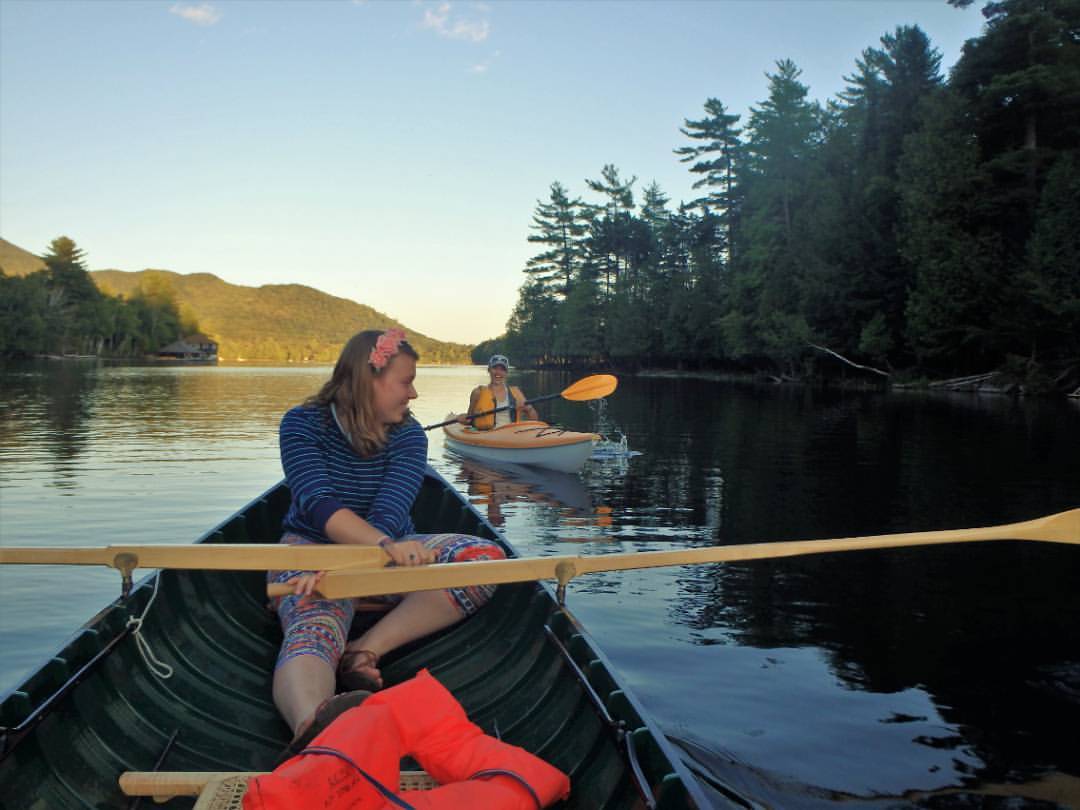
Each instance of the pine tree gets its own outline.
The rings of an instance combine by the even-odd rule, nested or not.
[[[970,104],[982,157],[995,174],[995,194],[1000,209],[996,216],[998,227],[1005,232],[1009,243],[1022,248],[1030,233],[1042,183],[1060,151],[1074,149],[1080,141],[1080,4],[1074,0],[1004,0],[986,3],[982,12],[987,21],[985,36],[967,41],[951,77],[951,87]]]
[[[769,98],[751,110],[748,131],[747,161],[739,178],[745,196],[736,241],[742,245],[734,262],[733,305],[745,308],[738,332],[747,327],[762,338],[757,347],[792,372],[792,345],[805,337],[805,319],[800,314],[803,268],[812,256],[813,228],[805,206],[820,179],[820,166],[815,163],[824,133],[824,115],[818,103],[807,101],[808,88],[798,80],[801,72],[790,59],[777,62],[777,73],[769,75]],[[753,352],[756,347],[744,346],[744,351]]]
[[[591,208],[592,218],[589,241],[589,251],[600,270],[604,280],[602,295],[609,300],[615,293],[615,286],[628,263],[631,250],[631,219],[634,206],[633,185],[636,181],[636,176],[625,181],[621,179],[618,168],[611,164],[607,164],[603,167],[600,180],[586,180],[587,187],[607,198],[603,204]]]
[[[97,353],[101,348],[103,337],[98,323],[103,296],[92,281],[83,262],[85,254],[69,237],[61,236],[51,241],[49,250],[42,258],[45,263],[46,283],[48,291],[47,311],[45,321],[52,345],[61,353]]]
[[[531,227],[537,233],[527,236],[529,242],[547,245],[548,249],[528,260],[526,271],[533,278],[549,287],[559,296],[566,296],[572,285],[575,276],[582,266],[584,249],[583,241],[588,225],[583,213],[584,205],[580,198],[571,199],[563,185],[557,181],[551,184],[549,202],[543,203],[538,201]]]
[[[829,318],[852,327],[842,347],[857,351],[872,345],[878,358],[890,354],[897,360],[902,352],[907,292],[913,284],[908,265],[900,260],[895,234],[899,210],[897,172],[905,138],[920,128],[922,104],[941,89],[940,54],[918,26],[899,26],[894,33],[881,36],[881,49],[864,49],[855,74],[846,78],[850,85],[841,96],[838,131],[830,135],[829,150],[844,167],[830,166],[825,175],[832,181],[844,176],[848,184],[841,190],[847,223],[847,243],[841,263],[848,269],[845,278],[836,280],[850,311],[832,313]]]
[[[733,249],[731,237],[739,207],[739,189],[737,181],[737,168],[742,155],[741,131],[735,126],[741,116],[727,113],[725,105],[716,98],[708,98],[704,106],[707,116],[699,120],[684,119],[680,132],[690,139],[703,142],[699,145],[678,147],[674,152],[682,163],[691,163],[688,171],[702,176],[694,182],[693,188],[707,188],[709,193],[691,203],[718,217],[725,242],[724,249],[729,252]]]
[[[1080,228],[1076,227],[1080,219],[1080,149],[1062,156],[1049,174],[1039,203],[1036,227],[1028,246],[1028,262],[1019,280],[1025,300],[1030,308],[1029,326],[1030,354],[1031,359],[1045,356],[1057,361],[1059,367],[1072,366],[1074,376],[1080,374]]]

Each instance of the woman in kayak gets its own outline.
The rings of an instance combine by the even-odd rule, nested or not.
[[[506,557],[502,547],[490,540],[459,534],[416,535],[410,513],[424,477],[427,458],[427,435],[410,413],[410,402],[417,397],[414,381],[418,356],[400,329],[357,333],[344,347],[331,376],[318,393],[284,415],[279,432],[282,463],[293,501],[283,522],[283,543],[336,543],[382,547],[397,566]],[[368,695],[365,690],[334,697],[337,675],[353,689],[374,690],[383,686],[378,664],[380,657],[401,645],[448,626],[475,612],[491,598],[494,586],[462,587],[378,598],[388,603],[389,611],[358,639],[346,641],[356,607],[351,599],[328,600],[313,596],[323,572],[271,571],[271,582],[295,581],[293,594],[278,599],[275,606],[285,635],[274,672],[273,697],[279,710],[296,735],[292,747],[303,744],[335,716]]]
[[[534,407],[528,403],[524,394],[519,387],[507,384],[509,361],[504,355],[494,354],[488,361],[489,384],[479,386],[471,393],[468,413],[459,417],[458,422],[471,423],[476,429],[487,430],[503,425],[525,420],[538,420],[538,415]],[[474,416],[474,414],[486,413],[499,408],[506,408],[495,413],[484,416]]]

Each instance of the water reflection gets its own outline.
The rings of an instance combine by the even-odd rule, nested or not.
[[[1075,547],[999,543],[598,574],[571,583],[569,604],[660,723],[700,765],[703,780],[767,806],[990,806],[1006,783],[1072,784],[1053,775],[1080,772],[1080,622],[1080,555]],[[429,432],[431,461],[527,554],[596,553],[788,539],[806,539],[996,524],[1080,506],[1080,409],[1075,402],[1020,401],[1002,397],[855,394],[690,380],[626,378],[608,400],[604,417],[629,436],[635,458],[591,460],[579,476],[497,467],[444,455],[440,431]],[[5,543],[188,542],[281,477],[276,428],[282,412],[319,388],[329,368],[127,368],[59,363],[48,367],[4,368],[0,398],[0,541]],[[0,571],[0,676],[9,688],[117,591],[109,571]],[[482,369],[421,368],[415,412],[424,425],[462,408]],[[574,430],[597,432],[599,414],[579,403],[556,400],[541,405],[542,418]],[[535,395],[562,390],[572,379],[546,372],[521,376],[523,389]]]
[[[603,611],[605,648],[676,735],[755,763],[775,765],[795,794],[828,802],[881,795],[904,805],[983,801],[907,794],[907,789],[1033,781],[1067,763],[1080,764],[1080,744],[1059,730],[1078,719],[1080,624],[1079,560],[1075,548],[1013,543],[802,558],[738,565],[687,567],[670,574],[610,576],[577,588],[574,605],[588,626]],[[1073,404],[988,397],[883,396],[809,390],[717,385],[695,380],[628,380],[609,404],[612,414],[645,453],[645,464],[630,463],[624,476],[584,477],[612,505],[617,536],[648,538],[651,525],[686,531],[681,540],[730,543],[854,535],[996,524],[1054,512],[1080,505],[1080,427]],[[666,643],[651,645],[637,632],[657,610],[668,612]],[[670,668],[663,660],[673,638],[700,648],[699,654],[682,651]],[[884,696],[879,700],[836,702],[839,695]],[[734,673],[722,681],[686,672]],[[612,623],[609,604],[617,598],[622,616]],[[776,805],[789,807],[790,790]]]
[[[507,504],[526,502],[555,507],[571,525],[577,518],[591,519],[594,515],[592,499],[582,480],[574,474],[532,466],[507,463],[483,462],[460,456],[448,450],[444,452],[446,464],[458,472],[451,479],[459,489],[467,494],[470,500],[495,526],[502,527],[507,523],[503,511]],[[599,514],[604,515],[607,510],[601,506]]]
[[[98,403],[96,397],[99,381],[99,364],[94,361],[56,362],[41,361],[19,370],[4,374],[5,407],[0,410],[0,445],[6,454],[19,455],[30,445],[43,445],[49,449],[45,460],[52,470],[47,485],[60,490],[72,490],[78,487],[77,462],[91,438],[86,425],[94,417]]]

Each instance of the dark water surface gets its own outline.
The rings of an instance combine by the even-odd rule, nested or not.
[[[567,602],[654,717],[716,791],[757,807],[1080,807],[1080,547],[1027,542],[947,546],[593,575],[572,582]],[[967,527],[1012,522],[1080,506],[1080,403],[953,395],[850,393],[659,378],[625,378],[602,410],[559,400],[540,407],[544,417],[571,428],[626,433],[634,458],[593,459],[580,476],[487,467],[444,454],[440,432],[431,432],[431,463],[471,497],[523,554],[599,553]],[[280,478],[275,428],[282,412],[324,381],[328,368],[140,368],[54,363],[3,367],[0,378],[0,543],[13,546],[191,541]],[[6,566],[0,570],[0,695],[16,685],[119,590],[115,571],[80,568]],[[464,407],[470,388],[486,376],[480,368],[421,368],[415,412],[424,425]],[[571,377],[525,373],[518,380],[531,395],[560,391]]]

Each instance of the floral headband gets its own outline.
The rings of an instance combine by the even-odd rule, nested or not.
[[[378,338],[369,355],[368,361],[374,370],[380,370],[384,368],[392,357],[397,351],[406,338],[405,334],[402,330],[394,328],[385,331]]]

